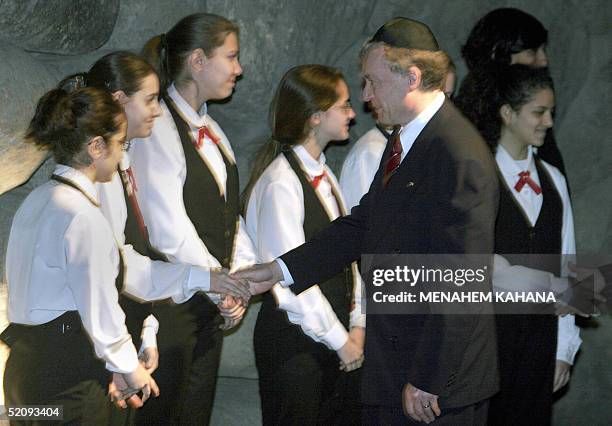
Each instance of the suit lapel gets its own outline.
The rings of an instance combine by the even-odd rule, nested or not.
[[[398,211],[403,212],[410,207],[412,198],[419,187],[423,184],[423,180],[428,176],[428,169],[432,166],[431,161],[432,157],[431,153],[432,143],[440,115],[444,114],[447,107],[446,99],[441,108],[431,119],[417,137],[410,150],[402,161],[396,173],[390,180],[386,189],[382,190],[382,173],[391,149],[390,143],[388,143],[383,154],[383,160],[375,177],[376,187],[376,195],[373,207],[376,211],[371,213],[371,247],[375,249],[388,234],[390,226],[396,224]]]

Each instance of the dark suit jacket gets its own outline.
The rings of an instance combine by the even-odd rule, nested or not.
[[[494,227],[498,198],[498,182],[493,159],[485,143],[473,127],[449,101],[445,101],[420,134],[386,189],[382,189],[382,169],[390,150],[389,144],[369,191],[349,215],[338,219],[308,242],[282,256],[295,281],[291,288],[297,293],[338,273],[343,266],[360,258],[361,254],[375,253],[379,254],[492,253],[494,244]],[[401,406],[401,392],[406,382],[438,396],[442,407],[462,407],[490,397],[498,388],[496,345],[493,317],[481,315],[430,315],[371,315],[367,317],[367,325],[362,397],[364,403],[374,405]]]

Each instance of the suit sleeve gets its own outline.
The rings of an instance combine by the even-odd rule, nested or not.
[[[368,192],[361,200],[359,205],[353,208],[350,215],[337,218],[327,227],[315,235],[311,240],[281,256],[280,257],[289,270],[294,280],[291,288],[295,293],[299,293],[317,283],[331,278],[352,262],[358,260],[362,253],[361,248],[366,229],[367,219],[369,212],[370,197]]]

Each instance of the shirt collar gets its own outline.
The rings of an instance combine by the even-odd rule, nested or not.
[[[128,152],[124,152],[123,156],[119,164],[119,168],[121,171],[125,171],[126,170],[130,167],[130,163],[129,154]]]
[[[168,95],[173,101],[178,109],[182,112],[184,116],[190,123],[194,127],[200,127],[206,124],[204,118],[207,113],[207,108],[206,103],[204,103],[199,113],[195,111],[192,107],[180,94],[174,85],[175,84],[171,84],[167,91]]]
[[[95,184],[85,175],[81,172],[69,166],[57,164],[54,171],[54,174],[59,176],[72,182],[80,189],[89,197],[96,202],[99,202],[98,193]]]
[[[297,155],[303,166],[305,170],[311,178],[322,174],[325,170],[326,159],[324,153],[321,154],[318,160],[314,159],[310,154],[304,147],[303,145],[292,146],[293,151]]]
[[[442,92],[438,92],[436,96],[432,102],[418,115],[412,120],[400,129],[401,134],[407,133],[406,134],[410,133],[418,135],[441,107],[445,100],[445,96]]]
[[[533,146],[528,146],[527,158],[524,160],[514,160],[505,148],[501,144],[497,146],[495,158],[499,168],[503,175],[516,176],[521,172],[527,170],[534,173],[533,166]]]

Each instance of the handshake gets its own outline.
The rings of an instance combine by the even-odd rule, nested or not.
[[[280,265],[275,261],[267,263],[249,266],[232,273],[225,269],[217,270],[211,272],[210,287],[210,292],[222,294],[229,296],[237,301],[242,305],[246,307],[251,296],[263,293],[271,289],[273,285],[284,279]]]

